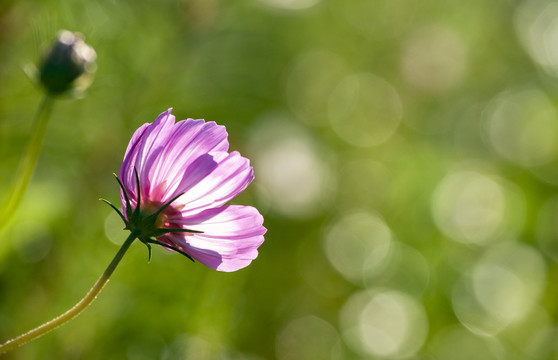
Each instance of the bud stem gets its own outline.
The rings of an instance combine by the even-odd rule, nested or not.
[[[14,179],[10,187],[7,195],[0,207],[0,231],[7,225],[15,213],[25,191],[35,167],[41,151],[43,141],[54,100],[51,96],[45,95],[39,107],[35,116],[34,126],[34,130],[25,153],[22,157],[20,162]]]
[[[137,236],[136,231],[132,231],[115,256],[104,272],[87,294],[75,305],[70,309],[61,315],[35,328],[28,332],[14,338],[0,345],[0,355],[10,351],[53,330],[69,321],[78,315],[84,310],[93,302],[104,287],[117,266],[126,252]]]

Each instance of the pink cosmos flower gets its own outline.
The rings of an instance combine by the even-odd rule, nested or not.
[[[134,133],[126,151],[119,173],[123,213],[122,217],[130,231],[136,231],[138,238],[150,248],[149,244],[154,243],[179,252],[211,268],[221,271],[234,271],[247,266],[258,256],[257,248],[263,243],[266,229],[263,225],[263,218],[254,206],[224,205],[245,189],[254,179],[253,170],[248,160],[235,151],[229,153],[226,128],[213,122],[189,119],[176,122],[170,109],[162,113],[152,124],[145,123]]]

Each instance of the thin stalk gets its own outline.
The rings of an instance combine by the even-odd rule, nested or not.
[[[132,231],[104,272],[87,294],[75,305],[70,309],[61,315],[35,328],[28,332],[14,338],[0,345],[0,355],[10,351],[53,330],[69,321],[78,315],[90,305],[96,298],[108,281],[110,277],[126,252],[137,236],[137,231]]]
[[[34,130],[25,153],[21,159],[11,186],[9,188],[7,196],[4,201],[0,206],[0,231],[8,224],[15,212],[22,198],[34,170],[42,148],[43,141],[54,100],[51,96],[45,95],[35,115]]]

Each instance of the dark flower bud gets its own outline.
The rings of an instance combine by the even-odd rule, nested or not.
[[[82,90],[89,85],[96,67],[96,54],[93,48],[86,44],[79,34],[64,30],[61,30],[56,41],[49,50],[40,65],[39,70],[39,80],[42,85],[50,95],[58,95],[66,92],[70,90]]]

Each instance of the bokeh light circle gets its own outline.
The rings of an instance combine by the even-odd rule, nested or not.
[[[357,284],[362,283],[364,274],[374,272],[381,267],[389,252],[392,235],[391,231],[379,214],[361,211],[349,213],[336,220],[325,233],[323,245],[326,256],[336,270],[348,280]]]
[[[517,8],[515,16],[515,21],[516,29],[524,47],[536,64],[537,64],[550,75],[554,76],[558,76],[558,4],[553,1],[532,1],[522,2]]]
[[[451,172],[443,178],[434,193],[432,203],[432,214],[438,228],[448,237],[459,242],[483,245],[496,240],[503,235],[517,232],[522,225],[524,217],[524,205],[518,189],[499,177],[487,174],[480,170],[473,170],[464,169]]]
[[[284,10],[301,10],[309,8],[319,3],[320,0],[258,0],[262,3],[273,8]]]
[[[295,319],[288,323],[279,333],[276,340],[276,354],[278,360],[323,359],[339,359],[341,341],[337,332],[333,326],[324,320],[312,315]]]
[[[350,75],[342,80],[330,96],[328,110],[330,124],[339,137],[353,146],[364,147],[379,145],[390,139],[399,126],[402,116],[402,103],[398,93],[393,86],[381,78],[368,73]]]
[[[538,89],[532,88],[519,90],[506,91],[495,98],[488,106],[485,112],[484,124],[487,137],[490,143],[499,154],[511,162],[528,167],[540,165],[550,162],[558,156],[558,112],[545,93]]]
[[[452,301],[456,314],[461,322],[469,329],[480,334],[496,334],[512,323],[519,321],[525,318],[535,306],[543,292],[546,279],[546,264],[538,251],[525,244],[514,242],[506,242],[497,245],[486,252],[472,268],[470,274],[464,274],[461,282],[457,284],[452,297]]]
[[[544,260],[537,250],[525,244],[517,243],[506,243],[490,250],[473,269],[472,279],[474,293],[481,304],[491,315],[504,321],[511,321],[521,318],[527,314],[541,295],[544,288],[546,276],[546,266]]]
[[[437,26],[428,26],[415,30],[404,44],[401,57],[401,67],[402,73],[407,82],[419,89],[427,92],[434,93],[446,91],[456,86],[461,80],[465,74],[467,65],[466,48],[460,37],[449,28]]]
[[[344,304],[340,314],[340,320],[343,336],[348,345],[355,351],[366,356],[377,356],[387,358],[402,358],[412,356],[422,347],[428,333],[428,321],[422,305],[413,298],[402,292],[391,290],[370,290],[356,293]]]
[[[104,224],[104,229],[106,238],[111,242],[117,245],[121,245],[124,241],[123,236],[123,224],[122,220],[118,214],[114,211],[110,211],[105,219]]]
[[[333,176],[327,158],[326,151],[318,145],[315,139],[311,137],[303,127],[281,115],[270,115],[259,118],[249,140],[249,152],[257,171],[256,175],[260,186],[258,190],[270,203],[270,209],[290,218],[303,218],[315,215],[322,211],[332,193]]]

